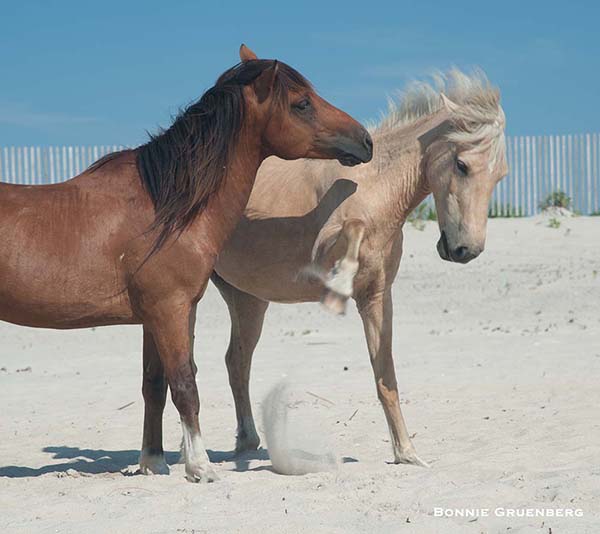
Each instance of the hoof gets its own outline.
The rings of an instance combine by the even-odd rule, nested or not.
[[[394,464],[407,464],[414,465],[426,468],[430,468],[431,467],[427,462],[423,460],[417,455],[415,451],[409,451],[402,453],[396,453]]]
[[[163,454],[150,454],[142,452],[139,462],[141,473],[145,475],[169,475],[170,471]]]
[[[213,468],[208,464],[204,464],[206,465],[202,465],[191,467],[186,467],[186,478],[189,482],[196,483],[210,483],[220,480]]]
[[[260,440],[258,436],[250,436],[252,437],[236,438],[236,444],[235,451],[236,455],[241,454],[250,451],[254,451],[258,449],[260,445]]]
[[[257,450],[260,444],[260,439],[256,431],[254,421],[251,416],[242,417],[242,421],[238,422],[238,427],[236,437],[235,455],[250,451]]]
[[[333,313],[339,315],[345,314],[348,297],[340,294],[332,290],[327,289],[323,295],[321,300],[321,304],[327,309]]]

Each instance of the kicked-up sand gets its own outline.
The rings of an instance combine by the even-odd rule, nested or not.
[[[271,533],[392,533],[595,533],[600,532],[600,218],[561,218],[556,229],[543,218],[490,220],[486,252],[466,267],[441,261],[434,249],[439,230],[430,222],[422,232],[407,224],[403,264],[394,287],[394,351],[404,413],[418,453],[432,465],[430,469],[388,463],[393,459],[383,412],[378,403],[360,321],[352,305],[346,317],[332,317],[317,304],[271,305],[253,364],[251,391],[258,429],[262,436],[261,400],[284,377],[300,394],[291,410],[303,411],[311,432],[322,434],[338,454],[338,470],[289,477],[274,472],[265,449],[234,458],[235,415],[223,360],[230,330],[226,307],[212,286],[199,306],[196,344],[203,438],[221,481],[206,486],[187,483],[177,459],[181,434],[177,414],[170,400],[165,411],[164,435],[171,476],[135,475],[142,431],[141,364],[141,327],[112,327],[64,332],[0,325],[0,533]]]

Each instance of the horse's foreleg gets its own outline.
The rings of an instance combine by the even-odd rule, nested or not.
[[[167,382],[162,363],[151,333],[144,327],[143,342],[143,381],[142,390],[145,404],[143,438],[142,448],[139,461],[142,474],[169,474],[169,468],[164,457],[162,434],[162,421],[166,398],[167,388]]]
[[[379,399],[382,405],[387,421],[390,432],[395,459],[395,463],[405,463],[425,466],[429,466],[416,453],[408,433],[400,407],[397,384],[392,353],[392,314],[393,316],[391,289],[388,288],[381,292],[367,292],[357,298],[357,304],[363,323]]]
[[[174,306],[163,309],[153,317],[149,326],[156,344],[175,406],[180,416],[183,434],[183,452],[185,463],[186,478],[192,482],[211,482],[218,479],[210,463],[201,438],[199,419],[199,398],[195,378],[196,368],[192,355],[193,332],[195,320],[195,309],[182,306]]]
[[[334,313],[344,314],[348,298],[352,296],[354,280],[359,267],[359,256],[360,248],[365,232],[365,223],[359,219],[347,219],[330,251],[334,254],[339,256],[331,270],[325,274],[324,279],[325,290],[321,299],[322,304]]]
[[[227,283],[215,273],[211,278],[217,287],[228,306],[231,319],[231,333],[229,346],[226,355],[226,362],[230,385],[234,399],[237,421],[236,451],[256,450],[261,442],[255,428],[249,394],[249,381],[252,357],[262,331],[263,322],[268,303],[241,291]]]

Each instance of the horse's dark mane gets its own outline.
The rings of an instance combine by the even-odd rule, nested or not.
[[[245,112],[243,88],[254,80],[267,68],[274,65],[273,60],[251,60],[237,65],[223,73],[212,88],[207,91],[201,98],[179,114],[169,128],[151,136],[149,142],[137,148],[137,167],[144,186],[153,201],[156,214],[152,229],[161,228],[150,254],[156,252],[173,233],[183,231],[206,205],[210,196],[218,190],[226,174],[232,151],[236,147]],[[288,89],[310,88],[310,84],[301,74],[283,63],[278,63],[273,90],[273,104],[279,106],[287,102]]]

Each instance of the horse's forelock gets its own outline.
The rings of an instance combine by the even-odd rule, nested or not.
[[[505,149],[504,134],[505,120],[504,113],[500,105],[500,91],[491,84],[482,70],[476,69],[472,74],[467,74],[455,68],[444,74],[438,72],[432,76],[432,82],[416,81],[410,83],[405,91],[401,93],[399,98],[390,101],[388,113],[378,125],[374,127],[374,131],[381,132],[407,127],[423,117],[430,115],[440,110],[442,106],[441,93],[445,94],[458,108],[452,120],[452,128],[447,134],[447,139],[469,147],[488,145],[490,149],[490,167],[494,166],[503,156]]]
[[[268,68],[274,65],[275,60],[257,59],[239,63],[221,75],[214,86],[222,88],[233,85],[239,85],[243,86],[251,83],[257,78]],[[274,82],[273,105],[279,105],[287,103],[287,96],[290,91],[300,91],[306,89],[312,90],[312,85],[304,76],[293,68],[283,62],[277,61],[278,68]]]

